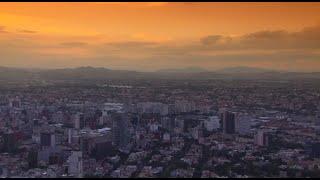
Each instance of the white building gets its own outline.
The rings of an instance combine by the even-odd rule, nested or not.
[[[243,134],[241,135],[250,133],[251,125],[251,117],[245,114],[239,114],[236,118],[235,125],[235,129],[236,133]]]
[[[80,151],[72,151],[72,153],[69,157],[67,161],[68,165],[68,174],[71,176],[81,178],[83,175],[83,165],[82,152]]]
[[[159,126],[160,125],[153,123],[149,125],[149,128],[151,132],[157,132],[159,128]]]
[[[184,131],[184,125],[185,127],[184,123],[184,119],[179,118],[175,118],[175,132],[179,134],[179,133],[183,133]]]
[[[179,100],[175,102],[175,112],[178,113],[185,113],[194,111],[196,107],[195,108],[195,103],[184,100]]]
[[[52,117],[52,120],[55,122],[59,122],[59,123],[63,122],[64,117],[63,112],[59,111],[55,113],[54,113]]]
[[[114,111],[118,113],[120,113],[124,112],[124,104],[122,103],[104,103],[103,112],[102,110],[103,115],[108,115],[109,113],[107,112],[111,111]]]
[[[84,114],[82,113],[77,113],[74,117],[74,128],[79,130],[79,129],[83,128],[84,124]]]
[[[200,138],[201,138],[203,133],[202,132],[202,128],[199,127],[201,126],[198,126],[191,129],[191,134],[194,139],[197,140]]]
[[[204,126],[207,131],[211,131],[216,130],[220,127],[220,118],[217,116],[210,116],[208,119],[204,120]]]
[[[169,142],[170,140],[170,134],[168,133],[164,133],[163,138],[163,139],[165,142]]]
[[[268,146],[269,142],[269,138],[267,133],[266,130],[261,129],[259,130],[258,130],[254,137],[254,141],[256,145],[261,146]]]
[[[72,142],[72,135],[73,133],[71,128],[69,128],[68,131],[68,144],[71,144]]]
[[[318,110],[315,117],[315,124],[316,126],[320,126],[320,110]]]
[[[169,111],[168,106],[169,105],[158,102],[142,102],[137,104],[137,108],[138,112],[143,113],[141,114],[146,113],[155,114],[159,113],[161,115],[167,115]]]

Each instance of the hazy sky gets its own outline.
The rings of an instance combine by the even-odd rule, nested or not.
[[[87,66],[99,66],[116,69],[142,70],[146,71],[167,68],[180,68],[194,66],[210,69],[216,69],[233,66],[250,66],[295,71],[320,71],[320,3],[194,3],[163,3],[159,2],[149,3],[57,3],[6,3],[0,2],[0,66],[44,68],[53,68]]]

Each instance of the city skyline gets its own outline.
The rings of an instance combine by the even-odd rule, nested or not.
[[[249,3],[221,2],[217,3],[157,2],[20,2],[0,3],[0,178],[320,178],[320,3]]]
[[[41,3],[33,3],[1,3],[0,12],[0,53],[2,57],[0,61],[0,66],[38,68],[70,68],[84,66],[88,66],[141,71],[153,71],[161,69],[178,69],[190,67],[197,67],[212,70],[242,66],[288,71],[304,71],[309,72],[320,71],[319,53],[320,31],[320,3],[177,3],[156,2],[132,3]]]

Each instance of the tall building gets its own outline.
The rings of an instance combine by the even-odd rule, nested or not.
[[[18,108],[20,108],[21,104],[21,100],[17,97],[14,98],[9,100],[9,107]]]
[[[100,158],[108,154],[109,152],[108,150],[112,148],[112,133],[110,128],[105,127],[105,128],[94,130],[82,130],[81,133],[79,141],[80,141],[80,149],[83,153],[83,154],[87,155],[87,154],[93,157]]]
[[[312,143],[311,146],[311,156],[317,158],[319,158],[320,156],[320,143],[318,142],[314,143]]]
[[[72,151],[72,152],[67,161],[68,165],[68,174],[71,176],[81,178],[83,175],[83,165],[82,152],[80,151]]]
[[[320,126],[320,111],[319,109],[316,113],[315,120],[315,124],[316,126]]]
[[[42,147],[55,147],[56,142],[55,141],[55,136],[54,132],[41,132],[40,137],[40,143]]]
[[[136,142],[136,146],[138,149],[142,149],[142,150],[146,147],[147,143],[145,136],[144,136],[146,132],[145,131],[144,129],[138,129],[135,131],[136,139],[135,137]]]
[[[9,175],[8,168],[5,163],[1,162],[0,165],[0,178],[8,178],[8,173]]]
[[[223,131],[223,133],[228,134],[233,134],[235,133],[242,134],[242,135],[250,133],[251,123],[251,118],[249,115],[241,113],[236,112],[232,112],[225,109],[221,109],[219,115],[221,120],[220,123],[220,127]]]
[[[235,129],[236,133],[242,134],[242,135],[250,133],[251,123],[251,117],[245,114],[240,114],[236,116],[235,125]]]
[[[68,135],[68,144],[72,144],[72,135],[73,133],[71,128],[70,127],[67,131]]]
[[[185,126],[184,119],[179,118],[175,118],[175,131],[178,133],[183,133],[185,128]]]
[[[127,145],[128,145],[130,138],[128,123],[128,117],[126,113],[115,113],[113,114],[112,115],[112,133],[113,145],[114,145],[120,148],[124,147]]]
[[[31,149],[28,153],[28,157],[27,159],[29,168],[36,168],[38,163],[38,153],[36,148]]]
[[[77,113],[74,118],[74,128],[77,129],[83,129],[85,126],[85,118],[83,113]]]
[[[226,110],[223,114],[222,119],[222,125],[223,133],[228,134],[234,134],[236,132],[235,129],[236,126],[235,125],[236,113],[227,111]]]
[[[12,131],[9,131],[3,134],[3,148],[4,152],[6,152],[10,153],[14,151],[15,151],[16,147],[16,144],[14,134]]]
[[[190,112],[195,111],[196,107],[195,109],[195,104],[194,102],[190,102],[185,100],[177,100],[179,101],[175,101],[175,112],[178,113],[186,113]]]
[[[162,128],[163,128],[169,131],[170,132],[172,132],[174,130],[175,124],[175,120],[174,118],[166,117],[162,117],[161,120],[161,124]]]
[[[199,140],[202,136],[203,138],[203,129],[201,125],[199,126],[197,126],[191,129],[191,134],[194,139]]]
[[[256,145],[261,146],[268,146],[269,144],[269,136],[266,130],[260,129],[262,130],[258,130],[254,137],[254,141]]]
[[[137,104],[137,109],[140,114],[145,114],[143,113],[150,114],[159,114],[163,116],[167,115],[168,113],[168,106],[169,105],[158,102],[142,102]]]
[[[223,108],[219,108],[218,113],[218,114],[220,121],[219,120],[220,125],[220,129],[223,130],[223,123],[224,115],[227,110],[227,107],[221,107]]]
[[[171,137],[169,133],[164,133],[163,136],[163,141],[166,142],[170,142]]]
[[[204,126],[207,131],[211,131],[216,130],[220,127],[220,120],[218,116],[210,116],[209,118],[204,121]]]

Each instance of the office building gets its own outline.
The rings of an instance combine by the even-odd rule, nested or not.
[[[56,143],[55,135],[54,132],[41,132],[40,137],[40,143],[42,147],[55,147]]]
[[[259,146],[268,146],[269,144],[269,135],[267,131],[262,129],[258,130],[254,137],[254,143]]]
[[[209,117],[207,118],[209,119],[205,119],[204,122],[204,126],[206,130],[212,132],[210,131],[217,130],[220,126],[220,120],[218,116],[211,116]]]
[[[243,135],[250,133],[251,125],[251,117],[248,115],[244,114],[240,114],[236,116],[235,123],[235,129],[236,133]]]
[[[85,118],[83,113],[77,113],[74,118],[74,128],[80,130],[78,129],[83,129],[85,126]]]
[[[223,133],[228,134],[233,134],[237,131],[235,131],[235,127],[236,113],[227,111],[224,112],[222,117],[223,117],[222,121]]]
[[[130,136],[128,128],[128,117],[126,113],[116,113],[112,114],[112,133],[113,145],[120,148],[125,146],[128,145],[130,138]]]
[[[68,175],[74,177],[81,178],[83,175],[83,165],[82,152],[80,151],[72,151],[72,152],[67,161],[68,165]]]

